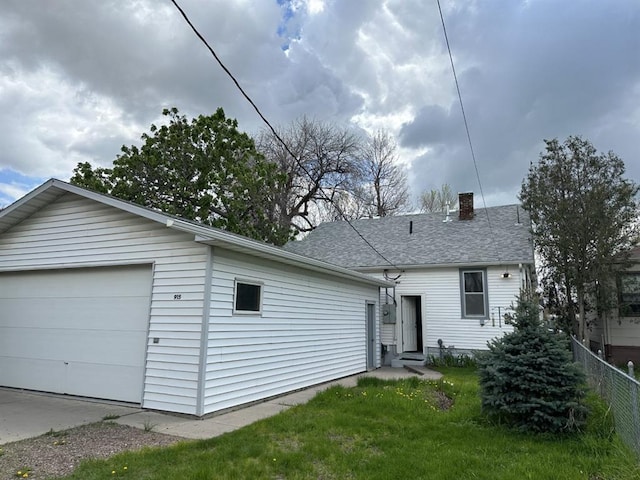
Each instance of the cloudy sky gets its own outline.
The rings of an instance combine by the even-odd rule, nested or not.
[[[220,106],[251,135],[264,125],[186,24],[169,0],[3,0],[0,4],[0,207],[6,205],[52,176],[67,181],[78,162],[110,166],[123,144],[139,143],[140,134],[161,120],[161,109],[174,106],[190,117],[212,113]],[[414,195],[448,182],[454,190],[479,192],[445,44],[436,0],[180,0],[180,4],[269,120],[281,126],[302,115],[372,131],[382,127],[396,136]],[[544,148],[543,139],[577,134],[589,139],[599,151],[615,151],[626,163],[628,177],[640,182],[640,3],[636,0],[441,0],[442,6],[487,205],[513,203],[529,165]]]

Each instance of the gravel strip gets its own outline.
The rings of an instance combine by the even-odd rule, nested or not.
[[[7,444],[0,445],[0,480],[16,480],[18,471],[28,472],[28,479],[48,479],[70,474],[83,460],[93,458],[107,458],[124,451],[135,450],[145,447],[168,446],[187,439],[109,422],[99,422],[59,432],[49,433],[42,436]]]

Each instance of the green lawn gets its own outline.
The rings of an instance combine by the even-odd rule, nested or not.
[[[320,394],[307,404],[296,407],[237,431],[206,441],[186,442],[173,447],[122,454],[105,461],[87,461],[69,478],[82,480],[125,478],[140,480],[149,479],[386,479],[485,479],[489,480],[512,479],[575,479],[604,480],[640,478],[640,471],[633,456],[611,432],[611,424],[602,405],[591,398],[593,414],[585,432],[578,436],[563,438],[526,435],[488,424],[481,416],[476,374],[472,369],[444,369],[445,378],[437,383],[413,379],[397,382],[386,382],[371,378],[362,380],[355,389],[335,387]],[[440,391],[454,399],[450,409],[446,398]]]

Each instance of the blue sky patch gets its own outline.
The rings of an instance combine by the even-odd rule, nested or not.
[[[281,46],[282,51],[288,51],[292,39],[293,40],[300,39],[301,33],[300,24],[292,21],[296,15],[296,10],[291,0],[276,0],[281,7],[282,13],[281,23],[278,25],[277,32],[278,35],[286,41]]]
[[[46,178],[30,176],[26,176],[9,169],[0,169],[0,208],[6,207],[25,194],[39,186],[47,180]]]

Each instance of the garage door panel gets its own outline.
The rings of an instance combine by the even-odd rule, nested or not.
[[[134,365],[140,367],[144,365],[144,356],[141,352],[140,345],[146,342],[146,332],[108,331],[99,332],[83,330],[71,330],[11,328],[12,329],[0,329],[0,351],[7,357],[21,358],[27,356],[32,359],[73,362],[107,363],[115,365]],[[100,335],[100,341],[86,342],[93,335]]]
[[[92,268],[78,268],[63,270],[52,270],[35,273],[33,271],[15,272],[8,274],[0,274],[0,276],[10,276],[14,281],[2,285],[2,297],[7,298],[74,298],[80,296],[100,298],[105,296],[105,289],[108,289],[108,296],[149,296],[149,284],[140,282],[140,270],[150,273],[150,266],[144,265],[142,266],[112,267]],[[23,289],[25,282],[29,284],[29,289]],[[55,281],[51,281],[51,277],[55,277]]]
[[[149,295],[136,297],[99,298],[70,298],[2,299],[3,293],[0,293],[0,300],[3,310],[2,315],[4,327],[26,327],[47,328],[53,321],[55,328],[72,329],[82,326],[86,329],[100,330],[123,329],[130,329],[146,331],[146,326],[136,319],[148,316],[149,303]],[[108,311],[108,321],[100,322],[100,318],[105,316]]]
[[[11,273],[0,273],[0,385],[109,399],[141,402],[151,286],[151,267],[147,266],[136,266]]]
[[[70,337],[66,336],[60,342],[62,346],[72,343],[74,345],[67,357],[71,362],[85,362],[99,364],[108,364],[116,366],[132,366],[140,368],[144,367],[144,347],[139,347],[145,344],[146,340],[146,334],[142,332],[117,332],[106,332],[100,333],[101,339],[90,344],[84,342],[88,335],[94,335],[94,332],[90,332],[86,335],[82,332],[75,333]]]
[[[63,363],[53,364],[49,360],[44,360],[27,358],[7,357],[3,355],[0,358],[0,362],[3,367],[0,376],[2,380],[0,384],[16,388],[33,389],[33,384],[42,385],[38,390],[50,392],[63,393],[65,374],[65,369]]]
[[[117,383],[121,393],[116,400],[139,403],[142,395],[142,387],[139,368],[127,366],[119,366],[78,362],[69,364],[67,368],[67,388],[75,395],[107,399],[113,399],[113,384]]]

